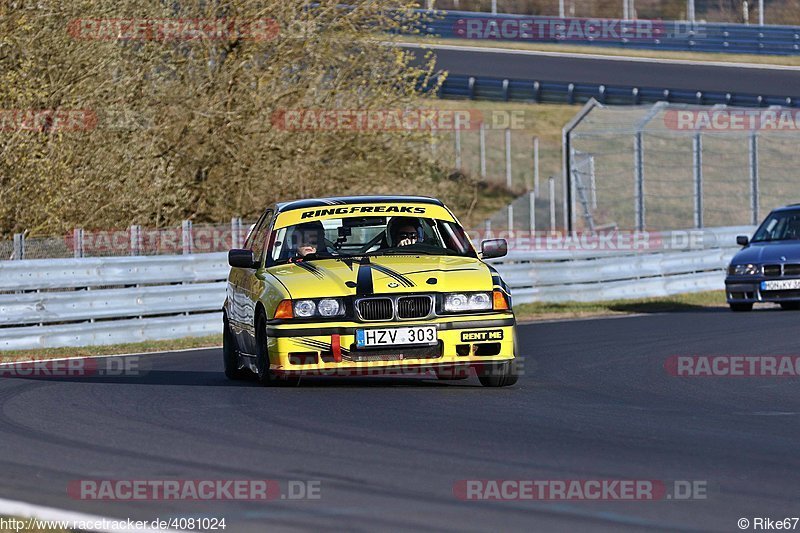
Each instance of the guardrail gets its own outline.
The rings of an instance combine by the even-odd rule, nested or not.
[[[728,24],[720,23],[692,23],[684,21],[647,21],[607,19],[583,19],[534,16],[455,11],[436,13],[419,28],[423,33],[443,38],[454,38],[478,42],[487,40],[500,41],[534,42],[660,50],[747,54],[792,55],[800,54],[800,27],[793,26]],[[602,32],[603,24],[612,27],[621,36],[616,39],[601,36],[597,38],[593,28],[599,28],[598,32]],[[643,23],[651,25],[652,37],[636,37],[635,29],[641,29]],[[469,33],[471,27],[476,28],[475,35]],[[624,32],[623,28],[632,28],[634,32]],[[562,31],[557,29],[558,24],[564,24]],[[633,33],[633,38],[624,37],[628,33]],[[544,33],[537,30],[544,27]]]
[[[800,98],[762,94],[731,93],[727,92],[677,90],[668,88],[558,82],[530,79],[514,79],[480,76],[448,75],[437,94],[444,98],[461,98],[502,101],[525,101],[574,104],[588,102],[592,97],[602,104],[623,105],[636,105],[663,102],[708,105],[724,104],[732,106],[755,107],[777,106],[800,107]]]
[[[112,344],[216,334],[221,333],[221,308],[225,297],[228,268],[225,252],[192,255],[7,261],[0,261],[0,350]],[[657,296],[704,290],[723,289],[724,268],[736,250],[735,235],[752,233],[753,227],[748,226],[690,231],[702,237],[678,246],[670,244],[665,251],[545,249],[533,249],[512,238],[509,256],[492,262],[511,288],[515,303],[538,301],[584,301]],[[668,233],[649,233],[652,242],[665,243]]]

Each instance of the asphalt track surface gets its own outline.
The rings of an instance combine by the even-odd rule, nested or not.
[[[438,68],[456,75],[464,75],[529,80],[598,84],[613,86],[624,86],[666,88],[673,90],[717,91],[748,94],[796,97],[800,96],[800,69],[752,68],[745,68],[735,64],[715,66],[690,62],[672,62],[653,60],[589,57],[568,54],[526,53],[496,50],[476,50],[465,47],[455,49],[434,46]]]
[[[0,379],[0,497],[103,516],[146,519],[185,515],[225,516],[229,531],[297,530],[554,531],[738,531],[736,521],[742,517],[791,517],[800,515],[800,423],[800,380],[792,378],[675,378],[664,372],[664,360],[671,355],[769,355],[798,353],[797,329],[800,313],[766,310],[741,315],[719,310],[526,325],[517,331],[526,355],[525,374],[514,388],[483,389],[474,377],[460,382],[375,378],[310,380],[296,388],[263,388],[252,382],[229,382],[222,376],[219,349],[152,355],[142,359],[150,369],[145,376],[120,378]],[[244,479],[321,480],[321,499],[304,501],[238,502],[106,502],[75,500],[66,495],[69,480],[90,479]],[[462,501],[453,496],[454,482],[466,479],[614,479],[699,480],[708,482],[707,500],[532,502]]]

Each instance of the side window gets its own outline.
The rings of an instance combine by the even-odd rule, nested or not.
[[[258,261],[261,261],[266,243],[269,236],[269,230],[271,226],[273,212],[270,208],[265,214],[260,224],[254,232],[252,246],[250,249],[253,251],[254,255]]]

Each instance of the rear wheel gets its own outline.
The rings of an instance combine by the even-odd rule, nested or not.
[[[751,311],[753,307],[753,303],[730,303],[729,306],[732,312],[746,312]]]
[[[227,318],[223,318],[223,346],[222,350],[223,354],[224,371],[227,378],[233,380],[240,380],[246,378],[246,372],[239,367],[239,359],[236,344],[229,326]]]
[[[783,310],[799,310],[800,308],[800,302],[793,301],[791,302],[780,302],[780,305]]]
[[[266,319],[264,315],[260,313],[256,322],[256,334],[257,356],[256,366],[258,370],[257,374],[257,378],[260,383],[265,386],[284,385],[297,385],[299,382],[299,377],[292,377],[280,378],[273,373],[270,369],[270,363],[268,351],[268,345],[266,333]]]
[[[506,363],[495,365],[487,366],[481,369],[478,376],[481,384],[486,387],[504,387],[513,385],[518,381],[517,362],[516,358]]]

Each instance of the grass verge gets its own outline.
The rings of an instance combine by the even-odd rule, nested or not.
[[[543,302],[515,305],[514,309],[518,322],[564,318],[581,318],[648,313],[679,312],[685,312],[726,307],[725,291],[708,291],[706,292],[690,293],[665,297],[638,299],[624,299],[599,302],[574,302],[552,303]]]
[[[642,58],[741,63],[787,66],[800,66],[800,56],[779,56],[748,54],[734,54],[699,52],[664,51],[598,46],[565,45],[550,43],[526,42],[499,40],[454,39],[418,38],[410,37],[402,40],[422,44],[438,44],[460,46],[471,46],[491,48],[501,48],[547,52],[555,52],[612,56],[638,57]]]
[[[5,362],[73,357],[81,357],[99,355],[114,355],[119,354],[156,352],[196,348],[217,347],[222,345],[222,335],[204,336],[170,340],[108,345],[104,345],[70,348],[48,348],[28,350],[16,350],[0,352],[0,362]]]

